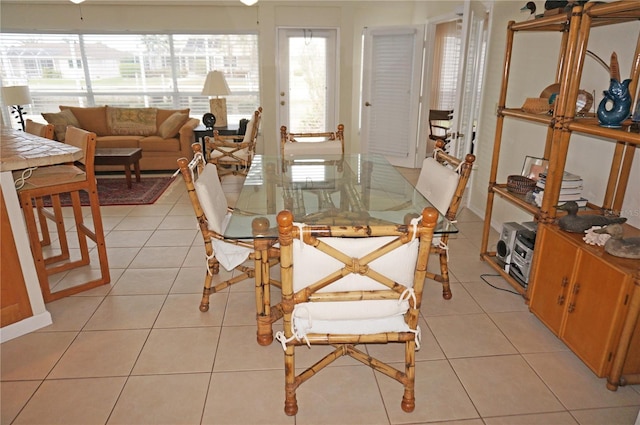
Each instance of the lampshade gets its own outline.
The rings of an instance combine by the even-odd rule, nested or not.
[[[9,86],[7,87],[2,87],[2,96],[4,105],[23,105],[30,104],[32,101],[29,90],[29,86]]]
[[[219,71],[210,71],[207,75],[203,89],[201,95],[214,96],[228,95],[231,93],[223,73]]]
[[[241,2],[242,3],[248,6],[251,6],[257,3],[259,1],[257,0],[240,0]]]

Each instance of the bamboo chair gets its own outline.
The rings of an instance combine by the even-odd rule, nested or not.
[[[464,161],[450,155],[443,151],[445,141],[439,140],[434,151],[434,156],[425,158],[416,186],[417,190],[450,221],[455,221],[460,204],[471,173],[475,156],[471,154],[466,155]],[[439,256],[440,274],[427,271],[427,277],[442,283],[443,289],[443,298],[449,300],[452,296],[448,271],[448,249],[449,234],[443,234],[434,238],[430,252]]]
[[[70,126],[66,130],[65,143],[81,148],[85,155],[80,161],[84,166],[84,170],[72,164],[55,165],[34,169],[30,177],[20,181],[23,185],[18,192],[24,215],[31,248],[39,281],[45,302],[52,301],[90,289],[110,282],[110,276],[93,161],[96,144],[96,134]],[[99,277],[77,285],[52,292],[49,282],[50,275],[90,264],[89,239],[95,244],[99,261]],[[47,243],[40,238],[34,213],[34,204],[39,211],[44,196],[51,196],[53,212],[43,213],[43,217],[56,221],[61,254],[45,257],[43,248]],[[60,197],[64,193],[70,193],[73,215],[80,253],[80,259],[71,260],[63,221]],[[80,196],[80,191],[88,192],[93,226],[92,230],[84,222]],[[16,175],[17,179],[22,179],[21,175]]]
[[[267,256],[255,255],[253,241],[233,240],[225,238],[223,234],[233,209],[229,207],[221,185],[216,166],[206,162],[199,143],[193,143],[194,158],[189,162],[186,158],[177,159],[179,170],[184,180],[198,223],[204,242],[205,254],[207,263],[202,300],[200,304],[200,310],[204,312],[208,311],[210,294],[218,292],[234,284],[249,278],[257,277],[255,269],[244,265],[247,259],[252,259],[261,274],[265,267],[270,267],[276,264],[279,253],[277,249],[270,247],[266,248]],[[220,263],[228,271],[236,270],[232,278],[212,286],[213,276],[219,273]],[[252,224],[257,227],[264,224],[258,220]],[[273,240],[271,244],[277,242]]]
[[[208,150],[208,162],[214,164],[218,169],[218,175],[222,177],[229,174],[236,175],[240,174],[246,176],[252,161],[255,152],[261,119],[262,111],[262,107],[259,107],[254,113],[251,119],[247,124],[246,130],[244,135],[238,135],[222,136],[214,129],[214,137],[205,136],[205,144]]]
[[[298,409],[296,397],[296,388],[343,355],[347,355],[400,382],[405,387],[401,405],[403,411],[412,412],[415,406],[415,351],[420,342],[418,322],[429,249],[438,215],[435,208],[426,208],[420,217],[405,225],[367,226],[308,226],[294,222],[290,210],[281,211],[277,217],[281,254],[282,304],[284,329],[276,334],[276,338],[282,345],[285,352],[285,414],[295,415]],[[405,358],[397,360],[405,365],[402,370],[383,362],[356,348],[357,343],[404,343]],[[331,345],[336,349],[321,359],[308,369],[296,375],[295,350],[298,345]]]
[[[324,155],[340,155],[344,154],[344,124],[339,124],[336,132],[294,133],[287,133],[287,126],[281,126],[280,130],[281,136],[280,153],[283,160],[297,156],[321,154]]]

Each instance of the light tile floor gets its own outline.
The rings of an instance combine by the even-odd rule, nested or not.
[[[298,389],[299,413],[295,418],[284,415],[283,352],[277,343],[264,348],[256,344],[252,281],[247,281],[212,296],[210,312],[202,313],[198,309],[205,266],[202,244],[183,182],[179,178],[153,206],[107,207],[102,208],[112,277],[111,284],[48,304],[54,324],[1,345],[1,424],[375,424],[634,424],[640,408],[640,386],[622,387],[612,393],[571,351],[531,314],[520,296],[488,286],[479,276],[495,273],[479,259],[481,220],[467,209],[458,214],[460,233],[451,240],[452,301],[442,300],[440,285],[428,281],[422,313],[423,347],[417,354],[416,409],[409,415],[400,409],[402,391],[399,384],[350,359],[341,359]],[[401,346],[368,346],[371,355],[402,361]],[[307,351],[302,348],[298,366],[311,365],[317,348]],[[233,204],[240,182],[229,180],[222,182]],[[485,279],[498,288],[511,289],[500,277],[490,276]],[[403,170],[410,180],[418,176],[411,170]],[[59,276],[61,285],[71,277]]]

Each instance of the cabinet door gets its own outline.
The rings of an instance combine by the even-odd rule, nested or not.
[[[2,237],[0,240],[0,250],[2,254],[0,257],[0,326],[4,327],[17,322],[33,315],[16,247],[14,241],[13,233],[9,219],[4,198],[0,189],[0,233]]]
[[[611,360],[610,355],[614,348],[614,341],[615,333],[625,310],[624,299],[628,288],[626,275],[595,256],[584,252],[578,264],[574,283],[571,288],[567,308],[567,318],[562,334],[562,338],[565,342],[599,377],[603,377],[607,371]]]
[[[537,261],[537,268],[533,284],[530,305],[531,311],[557,335],[559,336],[568,295],[569,284],[576,259],[577,253],[576,247],[553,231],[544,226],[540,226],[536,249],[540,257]]]

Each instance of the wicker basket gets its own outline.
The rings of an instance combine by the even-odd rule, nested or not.
[[[533,190],[536,185],[536,181],[532,179],[519,175],[512,175],[507,177],[507,191],[517,194],[524,195]]]

